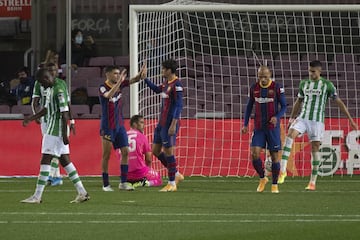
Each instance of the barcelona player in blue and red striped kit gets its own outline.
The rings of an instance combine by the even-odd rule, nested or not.
[[[251,145],[252,164],[260,177],[260,181],[256,192],[263,192],[268,181],[264,174],[263,164],[260,158],[260,154],[263,148],[267,148],[270,152],[272,160],[272,193],[277,193],[279,192],[277,183],[280,169],[280,164],[278,156],[278,151],[281,150],[280,127],[280,119],[286,111],[286,102],[284,92],[284,88],[279,84],[271,80],[271,70],[266,66],[261,66],[258,71],[258,81],[250,87],[249,98],[244,119],[244,126],[242,130],[243,133],[248,133],[248,128],[249,120],[254,104],[255,107],[254,130]]]
[[[177,172],[176,160],[174,155],[174,151],[176,143],[176,136],[179,130],[179,120],[183,106],[183,102],[182,98],[183,94],[183,89],[182,84],[176,75],[177,63],[173,60],[167,60],[162,63],[162,76],[166,79],[159,87],[146,78],[145,82],[148,86],[151,89],[156,93],[161,95],[162,100],[161,111],[158,124],[155,130],[152,150],[153,154],[157,157],[168,170],[169,183],[159,191],[163,192],[169,192],[176,191],[178,181],[183,180],[183,176]],[[165,151],[161,151],[163,147]]]
[[[102,138],[102,165],[103,191],[113,191],[109,183],[108,166],[108,162],[110,158],[111,149],[112,145],[116,152],[121,151],[121,164],[120,168],[121,172],[121,181],[119,185],[119,189],[126,190],[134,190],[133,185],[127,182],[128,164],[128,138],[126,130],[124,126],[124,122],[122,113],[121,90],[131,84],[140,81],[141,75],[145,73],[145,67],[143,67],[138,75],[130,80],[126,80],[126,70],[124,70],[120,73],[119,67],[115,66],[109,66],[105,68],[106,81],[99,86],[99,95],[100,103],[102,108],[101,121],[100,134]]]

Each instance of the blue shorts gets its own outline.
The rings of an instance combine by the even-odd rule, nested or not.
[[[128,138],[127,133],[125,127],[122,126],[117,129],[107,130],[100,130],[100,134],[103,138],[112,142],[114,149],[120,149],[120,148],[128,146]]]
[[[267,145],[267,149],[272,152],[275,152],[281,150],[280,128],[273,128],[275,129],[261,130],[255,129],[253,133],[251,147],[257,147],[266,148],[266,143]]]
[[[166,148],[168,148],[176,145],[176,136],[179,130],[179,124],[177,124],[176,131],[174,135],[170,136],[168,134],[168,130],[169,128],[158,125],[157,126],[155,129],[153,143],[156,144],[161,144]]]

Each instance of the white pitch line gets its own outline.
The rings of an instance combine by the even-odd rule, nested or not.
[[[240,220],[226,220],[216,219],[214,220],[148,220],[150,221],[144,220],[128,220],[106,221],[107,220],[101,221],[4,221],[0,222],[0,224],[148,224],[171,223],[177,223],[177,224],[181,223],[185,224],[190,223],[265,223],[272,224],[275,222],[279,223],[296,222],[308,222],[312,223],[321,222],[360,222],[360,219],[340,219],[336,220],[332,219],[275,219],[270,221],[268,220],[238,219]]]
[[[146,213],[147,212],[141,213],[119,212],[120,213],[112,212],[93,212],[95,213],[87,212],[0,212],[0,215],[52,215],[75,216],[79,216],[83,215],[88,216],[181,216],[210,216],[208,217],[215,216],[223,216],[227,217],[242,216],[246,216],[275,217],[311,217],[342,218],[360,218],[360,214],[289,214],[273,213],[275,214],[269,213],[150,213],[152,212]]]

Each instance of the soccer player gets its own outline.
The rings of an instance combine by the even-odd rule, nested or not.
[[[247,133],[248,129],[249,119],[254,105],[255,103],[255,107],[254,130],[251,145],[252,164],[260,178],[259,184],[257,188],[257,192],[263,192],[268,181],[264,171],[263,165],[260,156],[262,149],[267,147],[270,153],[272,161],[272,182],[271,193],[279,193],[277,181],[280,169],[280,163],[278,157],[278,152],[281,148],[280,129],[280,119],[286,111],[286,102],[284,94],[284,88],[271,79],[271,70],[266,66],[261,66],[258,71],[258,81],[250,87],[249,98],[244,119],[244,126],[242,129],[242,133]]]
[[[119,67],[115,66],[109,66],[105,68],[106,79],[104,83],[99,86],[99,95],[100,103],[102,108],[100,133],[102,141],[102,167],[103,191],[113,191],[109,181],[108,168],[108,164],[110,157],[112,145],[116,152],[120,149],[121,153],[121,164],[120,168],[121,172],[119,188],[121,190],[134,190],[134,189],[131,183],[127,182],[128,166],[128,138],[124,124],[122,112],[121,91],[124,88],[139,81],[146,67],[142,68],[138,75],[130,80],[125,80],[126,74],[126,68],[120,73]]]
[[[182,97],[183,93],[183,88],[181,82],[176,75],[176,71],[177,65],[175,61],[170,59],[163,62],[162,65],[162,76],[166,79],[159,87],[146,78],[145,82],[151,90],[160,95],[161,93],[162,103],[159,121],[154,133],[154,137],[152,149],[153,154],[157,157],[168,170],[169,183],[159,191],[163,192],[170,192],[177,191],[177,183],[185,178],[177,171],[176,160],[174,154],[176,142],[176,136],[179,130],[179,120],[183,105]],[[161,151],[163,147],[165,151]]]
[[[324,120],[325,108],[328,98],[333,99],[341,110],[349,120],[352,128],[357,129],[358,127],[352,118],[347,108],[341,99],[337,95],[335,86],[328,80],[321,76],[322,66],[320,61],[315,60],[310,62],[309,71],[309,79],[301,80],[299,87],[299,91],[297,99],[294,104],[290,117],[289,123],[291,124],[284,144],[282,157],[281,160],[281,168],[279,180],[279,183],[283,183],[287,174],[286,171],[287,161],[290,154],[294,139],[301,134],[307,133],[312,146],[312,171],[310,181],[305,189],[313,191],[316,189],[316,182],[320,161],[319,150],[325,129],[324,124]],[[300,109],[301,109],[299,116],[295,119]]]
[[[33,97],[32,106],[33,115],[34,114],[44,107],[46,99],[46,92],[43,86],[41,86],[39,82],[35,80],[35,84],[32,99]],[[69,107],[70,129],[75,136],[75,121],[72,117],[70,106],[70,96],[68,92],[66,84],[63,80],[58,78],[58,68],[55,63],[49,62],[43,67],[47,68],[53,77],[59,79],[64,85],[67,91]],[[59,160],[54,156],[51,162],[51,168],[48,181],[52,186],[62,185],[63,183],[62,176],[61,178],[59,167]],[[46,134],[47,128],[47,117],[46,115],[38,119],[34,120],[41,125],[41,129],[42,135]]]
[[[46,114],[47,116],[47,132],[43,135],[42,146],[42,154],[39,177],[38,178],[35,193],[30,197],[20,202],[25,203],[41,203],[42,196],[50,171],[50,164],[53,157],[54,156],[58,157],[60,163],[64,168],[70,179],[73,183],[78,193],[77,197],[70,203],[80,203],[89,200],[90,198],[81,181],[75,167],[69,157],[69,140],[67,132],[68,114],[68,100],[67,91],[60,79],[55,79],[47,69],[39,69],[36,75],[36,78],[39,82],[47,91],[46,102],[44,108],[35,114],[23,120],[23,126],[27,126],[32,121],[40,118]]]
[[[150,146],[146,137],[143,133],[144,129],[144,120],[143,116],[139,115],[135,115],[131,117],[130,122],[131,129],[127,132],[129,144],[129,160],[128,164],[129,168],[128,175],[128,181],[133,183],[133,186],[161,186],[162,182],[161,176],[158,172],[151,168],[152,159],[152,155]]]

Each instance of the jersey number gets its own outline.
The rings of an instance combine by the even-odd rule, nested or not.
[[[129,152],[134,152],[136,149],[136,139],[137,135],[136,133],[134,134],[128,135],[129,148]]]

